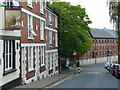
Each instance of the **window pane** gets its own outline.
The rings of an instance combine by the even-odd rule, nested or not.
[[[8,55],[6,55],[6,70],[8,67]]]

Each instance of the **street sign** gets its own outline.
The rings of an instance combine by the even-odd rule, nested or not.
[[[66,67],[70,67],[69,66],[70,59],[68,57],[66,60]]]
[[[73,56],[76,56],[77,54],[77,52],[75,50],[73,53]]]

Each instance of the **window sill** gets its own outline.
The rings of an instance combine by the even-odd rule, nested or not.
[[[41,39],[39,40],[44,41],[46,39]]]
[[[45,66],[45,64],[41,64],[41,67]]]
[[[27,4],[28,7],[32,9],[34,8],[30,5],[28,4]]]
[[[54,46],[49,46],[51,48]]]
[[[52,26],[52,23],[49,23],[49,26]]]
[[[31,68],[27,71],[30,72],[31,72],[35,69],[33,68]]]
[[[28,40],[34,40],[34,38],[32,38],[28,37]]]
[[[5,71],[3,74],[4,77],[6,75],[14,72],[18,70],[16,69],[10,69],[12,70]]]
[[[44,15],[44,11],[40,11],[40,14]]]

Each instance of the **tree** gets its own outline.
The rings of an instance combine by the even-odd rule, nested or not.
[[[120,65],[120,1],[118,0],[108,0],[109,8],[109,12],[111,20],[111,21],[114,25],[115,29],[116,28],[118,35],[118,62]]]
[[[88,15],[86,15],[85,8],[81,8],[81,6],[80,5],[74,6],[70,5],[70,3],[66,2],[53,2],[52,4],[48,4],[50,8],[52,8],[57,14],[58,12],[59,18],[58,22],[59,30],[59,48],[61,56],[65,58],[73,58],[72,54],[75,50],[77,53],[77,57],[79,57],[85,54],[91,47],[91,42],[89,32],[90,28],[88,26],[91,22],[88,17]]]

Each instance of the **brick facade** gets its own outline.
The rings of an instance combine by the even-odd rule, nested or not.
[[[96,37],[91,34],[91,31],[90,34],[92,38],[91,37],[92,44],[91,49],[83,56],[79,58],[81,60],[86,59],[97,58],[111,56],[117,56],[118,54],[118,48],[117,37],[112,38],[114,37],[110,38],[111,37],[102,37],[104,36],[100,37]],[[106,33],[105,31],[104,33]],[[97,30],[96,31],[97,33]]]
[[[50,76],[58,73],[58,70],[56,69],[58,66],[58,57],[57,42],[57,35],[56,37],[58,30],[57,32],[58,28],[54,25],[57,19],[54,18],[58,18],[57,14],[51,9],[47,6],[45,5],[44,0],[43,5],[43,11],[42,13],[40,12],[41,2],[38,1],[36,4],[36,2],[32,2],[31,6],[28,5],[27,2],[20,2],[20,6],[22,6],[22,19],[21,42],[21,55],[24,55],[22,56],[21,57],[21,78],[24,83],[28,83],[35,80],[45,78],[46,76]],[[53,22],[49,23],[49,21],[50,21],[49,14],[51,15],[51,21]],[[31,28],[32,30],[32,31],[30,30]],[[50,39],[52,41],[50,42]],[[32,37],[31,35],[32,33]]]

